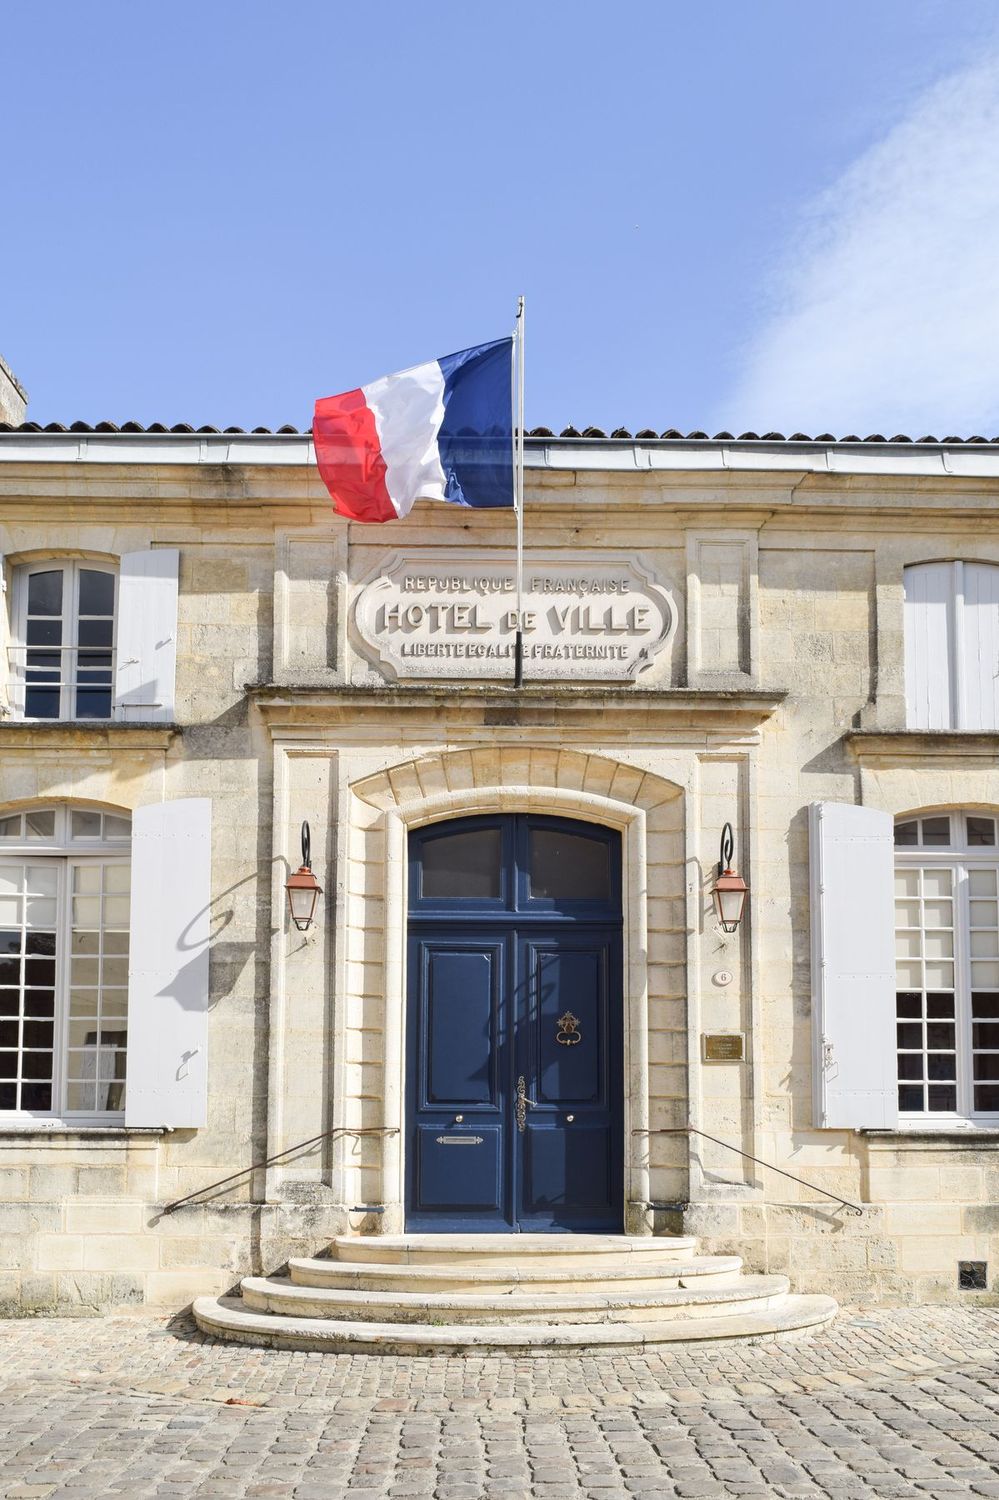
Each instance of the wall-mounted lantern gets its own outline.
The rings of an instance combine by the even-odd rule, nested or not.
[[[720,855],[713,892],[714,903],[723,931],[730,934],[736,932],[742,919],[748,888],[746,883],[733,867],[734,839],[731,823],[726,823],[721,834]]]
[[[286,888],[290,914],[296,928],[301,931],[307,931],[311,926],[322,889],[312,870],[311,863],[311,836],[308,822],[304,820],[301,831],[302,853],[302,866],[288,877]]]

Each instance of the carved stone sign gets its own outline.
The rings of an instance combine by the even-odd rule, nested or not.
[[[394,555],[358,593],[354,616],[357,633],[375,659],[399,677],[429,679],[510,679],[513,673],[515,636],[518,623],[514,559],[483,558],[481,554],[444,551],[419,557]],[[569,552],[525,557],[523,615],[525,679],[628,681],[649,665],[667,641],[676,619],[668,594],[636,559],[603,554],[598,560],[576,561]]]

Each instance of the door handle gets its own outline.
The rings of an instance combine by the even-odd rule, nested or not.
[[[515,1115],[517,1128],[519,1133],[524,1133],[526,1126],[527,1107],[537,1107],[536,1101],[528,1097],[526,1093],[526,1083],[524,1075],[519,1075],[516,1084],[516,1094]]]

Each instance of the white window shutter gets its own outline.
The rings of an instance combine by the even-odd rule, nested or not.
[[[819,1125],[838,1128],[893,1127],[897,1122],[897,1078],[895,1012],[894,898],[894,851],[893,818],[884,811],[828,801],[809,808],[812,950],[812,991],[816,1112]]]
[[[125,722],[172,722],[175,709],[175,690],[179,551],[174,548],[156,548],[122,555],[120,562],[116,648],[116,674],[114,718]]]
[[[954,564],[949,561],[911,565],[904,570],[904,633],[907,727],[911,729],[945,730],[955,727],[954,706]]]
[[[999,568],[995,564],[966,562],[960,565],[963,583],[961,612],[959,624],[960,674],[960,708],[959,727],[964,730],[995,731],[999,726]]]
[[[211,800],[195,797],[142,806],[133,814],[126,1107],[126,1125],[196,1127],[207,1123],[207,1014],[209,987],[209,919],[211,848]]]

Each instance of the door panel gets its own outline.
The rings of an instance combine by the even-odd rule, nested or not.
[[[460,1219],[471,1212],[498,1214],[502,1209],[503,1174],[501,1168],[503,1141],[499,1127],[479,1124],[473,1129],[424,1125],[417,1129],[416,1199],[422,1209],[438,1213],[445,1210]]]
[[[569,949],[561,936],[541,944],[528,942],[528,969],[534,988],[536,1011],[537,1099],[556,1105],[606,1104],[607,1084],[606,1072],[607,946]],[[562,1031],[559,1020],[564,1017],[568,1030]]]
[[[409,937],[410,1017],[409,1113],[414,1127],[408,1146],[408,1228],[475,1228],[501,1230],[509,1227],[509,1185],[505,1090],[501,1083],[506,1057],[506,1040],[501,1027],[501,1001],[507,981],[507,940],[501,934],[485,941],[437,930]]]
[[[524,1228],[538,1231],[547,1228],[605,1229],[620,1228],[621,1214],[619,1205],[614,1201],[614,1174],[611,1169],[609,1131],[602,1125],[588,1125],[577,1121],[570,1124],[532,1122],[525,1135],[523,1199],[521,1213]]]
[[[611,989],[618,990],[620,935],[587,927],[520,939],[526,1004],[521,1019],[522,1053],[526,1053],[527,1095],[536,1102],[528,1109],[524,1134],[524,1168],[518,1216],[524,1228],[617,1229],[622,1219],[619,1184],[623,1167],[620,1146],[620,1026],[610,1026]]]
[[[418,831],[410,837],[409,994],[407,1026],[407,1228],[417,1230],[620,1230],[623,1219],[623,1020],[619,836],[607,829],[532,814],[457,820]]]
[[[422,945],[422,954],[428,970],[424,984],[427,1036],[425,1088],[425,1104],[467,1108],[475,1104],[495,1105],[497,1100],[498,1023],[499,1010],[497,950],[474,952]]]

